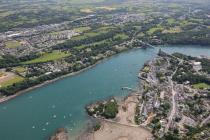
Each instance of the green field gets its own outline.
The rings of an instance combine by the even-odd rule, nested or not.
[[[26,64],[41,63],[51,61],[60,59],[71,55],[71,54],[67,52],[54,51],[51,53],[47,53],[41,54],[43,55],[38,58],[28,61],[22,63],[22,64]]]
[[[82,33],[87,31],[91,29],[90,27],[79,27],[72,30],[76,31],[74,32]],[[63,31],[54,31],[56,32],[51,32],[48,34],[53,35],[57,35],[62,34]]]
[[[210,85],[209,85],[205,83],[197,83],[199,84],[195,84],[194,83],[193,88],[200,89],[206,89],[210,88]]]
[[[104,26],[106,27],[102,27],[90,32],[84,34],[73,38],[73,40],[78,40],[87,38],[97,36],[101,34],[105,34],[110,30],[114,28],[115,27],[108,26]],[[101,47],[99,46],[105,43],[110,44],[111,44],[110,41],[111,40],[106,39],[104,40],[103,40],[96,42],[88,44],[77,46],[73,47],[78,50],[79,50],[83,49],[87,47]],[[129,38],[129,36],[123,33],[119,33],[115,35],[114,38],[114,39],[125,40]],[[97,31],[99,32],[96,32]]]
[[[75,28],[74,31],[77,32],[81,33],[87,31],[91,29],[90,27],[77,27],[79,28]]]
[[[72,40],[75,41],[86,39],[92,37],[98,36],[99,35],[108,33],[110,30],[115,29],[115,27],[113,26],[102,26],[104,27],[100,27],[96,29],[92,30],[91,29],[90,27],[81,27],[73,29],[77,32],[81,32],[79,33],[86,32],[82,34],[74,37],[73,36]]]
[[[81,35],[77,36],[72,37],[71,41],[72,40],[75,41],[86,39],[87,37],[83,35]]]
[[[92,32],[86,32],[88,33],[84,33],[83,35],[76,36],[71,39],[75,41],[79,40],[86,39],[90,37],[94,37],[101,34],[102,33]]]
[[[69,0],[70,3],[75,4],[83,4],[94,3],[103,2],[105,0]]]
[[[104,31],[97,32],[95,31],[92,31],[85,33],[81,35],[73,37],[72,40],[76,41],[86,39],[90,37],[94,37],[104,33],[107,33],[107,30],[106,32]]]
[[[183,20],[179,22],[179,25],[182,27],[184,27],[188,25],[192,24],[194,23],[187,21],[189,20]]]
[[[106,31],[107,32],[111,30],[117,28],[113,26],[104,26],[102,27],[101,27],[95,30],[97,32],[105,32]]]
[[[140,33],[136,36],[140,38],[145,36],[145,34],[141,32],[142,33]]]
[[[82,46],[77,46],[73,48],[79,50],[86,48],[88,46],[84,45],[80,45]]]
[[[168,18],[170,19],[167,19],[167,21],[169,24],[173,24],[176,23],[176,20],[172,18]]]
[[[22,73],[26,71],[26,68],[20,66],[18,67],[13,68],[14,71],[18,73]]]
[[[20,46],[21,46],[20,42],[13,40],[14,41],[9,41],[5,42],[6,48],[16,48]]]
[[[101,34],[101,32],[87,32],[89,33],[85,33],[84,36],[89,37],[94,37]]]
[[[123,32],[122,34],[118,34],[114,36],[114,39],[118,39],[125,40],[129,38],[130,37],[125,34]]]
[[[20,82],[24,80],[24,78],[19,76],[15,76],[15,77],[11,79],[4,82],[0,83],[0,87],[5,87],[15,84],[13,83],[17,83]]]
[[[105,42],[109,43],[109,41],[107,40],[101,40],[103,41],[99,41],[94,43],[78,46],[74,47],[75,49],[80,50],[85,48],[89,46],[100,46],[102,44],[107,43]]]
[[[110,6],[103,6],[99,7],[96,7],[96,9],[105,10],[111,11],[116,9],[116,7]]]
[[[175,28],[171,28],[163,31],[162,33],[180,33],[182,31],[180,27],[173,27]]]
[[[94,11],[93,10],[89,8],[84,8],[86,9],[80,9],[80,12],[87,13],[93,13]]]
[[[151,28],[146,32],[150,35],[151,35],[155,32],[158,31],[162,31],[164,29],[161,27],[153,27],[155,28]]]

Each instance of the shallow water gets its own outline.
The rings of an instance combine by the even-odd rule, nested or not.
[[[58,127],[66,127],[71,132],[70,135],[75,135],[82,129],[89,120],[85,112],[84,108],[88,103],[113,96],[123,96],[128,94],[120,89],[124,86],[134,88],[138,87],[139,82],[137,76],[138,72],[142,67],[145,62],[156,56],[158,48],[153,49],[136,49],[111,57],[95,67],[80,74],[75,76],[65,78],[56,82],[34,90],[20,96],[15,99],[0,105],[0,140],[46,140]],[[161,48],[168,53],[179,52],[195,56],[204,55],[210,56],[210,47],[198,46],[166,46]]]

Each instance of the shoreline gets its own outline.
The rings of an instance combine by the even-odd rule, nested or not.
[[[26,93],[27,92],[40,88],[46,86],[50,84],[58,81],[68,77],[75,76],[92,68],[103,62],[113,56],[115,55],[112,55],[112,56],[105,58],[101,60],[100,60],[94,64],[87,67],[76,72],[74,72],[61,76],[51,80],[46,81],[41,84],[36,85],[28,88],[24,90],[22,90],[18,92],[13,95],[5,97],[0,98],[0,105],[7,102],[8,101],[9,101],[16,98],[17,97]]]
[[[4,97],[5,96],[0,97],[0,105],[19,96],[26,93],[27,92],[31,91],[35,89],[39,88],[52,83],[65,78],[67,77],[74,76],[83,72],[94,67],[99,64],[106,60],[112,58],[110,57],[116,56],[124,52],[136,49],[140,49],[143,47],[136,47],[134,48],[125,50],[121,52],[107,57],[101,60],[100,60],[94,64],[87,67],[83,69],[76,72],[70,73],[56,78],[51,80],[45,81],[44,83],[36,85],[20,91],[13,95]],[[164,47],[170,44],[164,44],[162,45],[158,45],[155,47],[160,47],[160,46]],[[179,45],[181,45],[180,43]]]
[[[1,97],[0,98],[0,105],[7,102],[8,101],[9,101],[16,98],[17,97],[21,95],[26,93],[27,92],[37,89],[41,87],[43,87],[50,84],[55,82],[59,80],[61,80],[68,77],[75,76],[92,68],[98,65],[99,64],[100,64],[114,56],[116,56],[124,52],[130,51],[136,49],[141,49],[141,47],[138,47],[134,48],[122,51],[123,52],[117,53],[115,54],[107,57],[101,60],[100,60],[94,64],[87,67],[76,72],[68,73],[70,74],[63,75],[54,79],[46,81],[42,83],[28,88],[15,93],[14,95],[3,97],[5,96]]]

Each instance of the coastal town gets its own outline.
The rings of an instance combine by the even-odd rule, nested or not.
[[[209,95],[210,89],[208,85],[210,77],[209,76],[209,68],[204,61],[210,62],[210,60],[206,58],[195,58],[176,53],[172,55],[168,55],[160,50],[158,57],[146,64],[142,71],[140,73],[139,78],[143,80],[142,83],[141,89],[143,89],[139,106],[139,111],[137,121],[140,124],[148,127],[153,129],[153,134],[157,137],[173,137],[189,139],[192,138],[197,139],[201,139],[204,137],[209,137],[209,128],[208,124],[210,120],[209,119],[210,110],[209,109]]]
[[[89,115],[100,120],[101,127],[95,132],[93,134],[94,139],[98,140],[104,135],[112,135],[109,133],[114,132],[116,137],[122,137],[125,139],[136,139],[131,137],[132,136],[138,137],[139,139],[164,139],[168,140],[175,139],[193,139],[200,140],[204,138],[209,138],[210,136],[209,130],[210,116],[210,104],[209,100],[210,88],[208,85],[210,81],[209,69],[210,59],[205,57],[198,58],[196,57],[192,57],[177,53],[170,55],[160,50],[158,56],[146,63],[142,70],[140,72],[138,77],[141,81],[140,86],[138,91],[134,91],[127,97],[121,101],[118,101],[113,98],[107,101],[100,102],[87,106],[87,111]],[[130,131],[126,127],[126,132],[118,128],[122,125],[127,125],[129,128],[138,129],[139,135],[137,136],[135,130]],[[118,127],[113,127],[112,125],[118,125]],[[143,132],[146,135],[142,135],[143,130],[147,132]],[[113,139],[113,136],[106,139]]]

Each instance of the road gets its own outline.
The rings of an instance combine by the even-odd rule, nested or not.
[[[201,127],[209,122],[210,122],[210,114],[206,119],[201,122],[200,127]]]
[[[180,60],[180,61],[176,69],[170,77],[168,77],[169,82],[171,86],[172,98],[172,108],[170,114],[168,118],[168,122],[165,128],[165,133],[167,133],[173,120],[174,116],[176,113],[176,103],[177,105],[176,101],[176,97],[177,93],[175,89],[174,91],[174,84],[172,80],[172,78],[176,73],[178,69],[178,66],[183,63],[183,60],[178,59]]]

